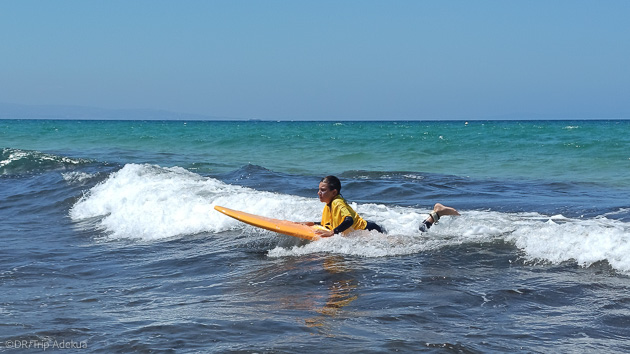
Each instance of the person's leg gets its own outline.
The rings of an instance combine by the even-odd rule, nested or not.
[[[439,217],[446,215],[460,215],[458,211],[454,208],[445,206],[439,203],[436,203],[434,207],[433,211],[437,213],[439,220]],[[438,220],[434,220],[435,223]]]
[[[429,216],[421,223],[419,228],[421,232],[426,232],[433,224],[437,223],[440,217],[446,215],[460,215],[458,211],[454,208],[445,206],[437,202],[434,206],[433,211],[429,213]]]

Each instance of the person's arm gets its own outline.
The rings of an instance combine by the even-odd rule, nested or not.
[[[354,224],[354,221],[352,217],[350,216],[346,216],[341,224],[334,229],[333,230],[334,234],[336,234],[341,233],[345,231],[349,228]]]
[[[350,216],[346,216],[343,222],[334,229],[332,230],[317,230],[316,232],[319,236],[324,237],[329,237],[334,235],[335,234],[341,233],[345,231],[349,228],[354,224],[354,219]]]

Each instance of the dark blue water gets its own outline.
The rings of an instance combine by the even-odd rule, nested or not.
[[[139,124],[134,136],[170,137],[167,149],[151,138],[149,144],[125,135],[109,146],[101,140],[102,131],[120,129],[121,122],[100,122],[90,147],[90,129],[79,136],[79,123],[63,122],[60,126],[70,143],[44,136],[55,133],[56,122],[2,122],[4,138],[0,163],[0,291],[0,351],[83,349],[92,352],[475,352],[622,352],[630,350],[630,320],[629,193],[617,172],[610,172],[610,184],[600,182],[605,169],[589,176],[553,178],[538,174],[513,177],[527,162],[496,174],[458,174],[461,165],[445,172],[437,168],[404,168],[400,162],[379,160],[354,168],[365,156],[347,157],[347,169],[334,165],[343,183],[344,195],[364,217],[379,222],[389,230],[388,236],[365,232],[311,243],[251,228],[212,211],[214,204],[290,220],[318,219],[322,208],[314,193],[322,173],[313,173],[313,161],[296,164],[301,151],[284,150],[293,167],[281,168],[282,163],[251,153],[247,162],[211,151],[210,145],[188,146],[179,129],[170,133],[157,122]],[[461,217],[446,218],[424,235],[416,228],[435,201],[458,207]],[[249,150],[250,129],[243,133],[236,123],[224,123],[207,134],[231,136],[235,148]],[[261,155],[279,156],[276,143],[258,145]],[[436,124],[444,137],[455,134],[460,127]],[[590,136],[591,141],[626,139],[619,136]],[[293,132],[285,126],[285,135],[302,136],[299,124]],[[480,165],[486,157],[478,156],[467,164]],[[345,140],[343,145],[360,146],[362,141]],[[373,143],[386,147],[391,142],[384,138]],[[483,138],[490,142],[501,138],[499,133]],[[500,126],[516,130],[517,122]],[[372,167],[387,165],[397,167],[385,170]]]

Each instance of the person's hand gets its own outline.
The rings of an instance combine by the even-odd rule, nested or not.
[[[316,230],[315,233],[321,237],[330,237],[334,235],[334,232],[331,230]]]
[[[316,224],[313,222],[308,221],[310,222],[298,222],[298,224],[300,224],[308,226],[313,226]]]

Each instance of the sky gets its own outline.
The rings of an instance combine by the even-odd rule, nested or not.
[[[70,105],[111,109],[152,109],[237,119],[321,120],[565,119],[630,118],[630,0],[547,0],[493,1],[477,0],[393,1],[349,0],[325,1],[273,0],[177,1],[149,0],[68,1],[0,0],[0,102],[23,105]]]

